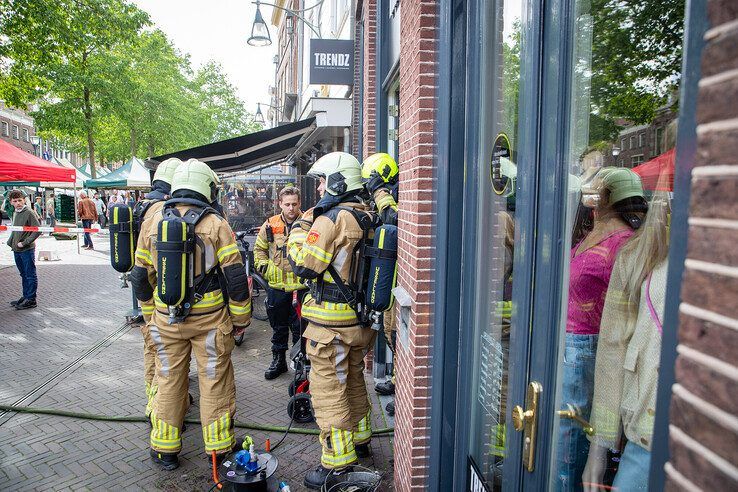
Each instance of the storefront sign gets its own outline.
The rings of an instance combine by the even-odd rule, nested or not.
[[[349,40],[338,40],[312,39],[310,46],[310,84],[316,84],[339,85],[353,85],[354,71],[354,48],[353,41]]]
[[[468,459],[469,467],[469,486],[468,491],[471,492],[489,492],[489,491],[484,481],[479,473],[477,468],[471,458]]]
[[[493,148],[490,165],[490,177],[493,189],[497,195],[508,196],[514,193],[512,170],[515,167],[511,160],[512,151],[509,139],[505,133],[501,133],[496,137]],[[515,168],[515,175],[517,171]]]

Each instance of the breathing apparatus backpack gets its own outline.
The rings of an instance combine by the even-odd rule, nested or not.
[[[123,273],[131,271],[135,263],[135,251],[142,223],[146,213],[151,205],[162,200],[148,199],[137,202],[133,208],[122,204],[115,204],[109,210],[109,224],[111,255],[111,264],[116,271]]]
[[[193,199],[175,198],[167,201],[162,211],[163,217],[158,225],[156,246],[157,256],[157,290],[159,299],[168,306],[170,324],[181,322],[188,316],[194,304],[201,299],[210,286],[212,278],[218,273],[219,267],[213,267],[209,273],[205,271],[206,260],[204,243],[195,233],[196,226],[202,218],[211,213],[217,214],[216,210],[203,202]],[[195,254],[197,245],[200,245],[202,273],[195,275]],[[178,204],[193,205],[183,215],[174,207]]]
[[[335,209],[349,211],[356,220],[363,232],[362,239],[356,244],[352,257],[350,281],[344,282],[332,264],[327,269],[340,295],[330,295],[330,289],[326,285],[321,275],[311,288],[311,293],[319,304],[323,299],[333,302],[345,302],[355,311],[361,324],[365,326],[371,325],[376,315],[390,308],[393,302],[392,289],[394,285],[396,270],[397,240],[397,227],[390,225],[380,225],[377,214],[358,211],[350,207],[339,206]],[[328,296],[323,295],[328,292]]]

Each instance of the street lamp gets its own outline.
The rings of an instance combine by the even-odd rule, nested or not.
[[[260,5],[266,5],[286,12],[290,15],[300,19],[319,39],[323,37],[320,32],[320,23],[316,26],[308,21],[300,14],[316,8],[322,5],[325,0],[320,0],[314,5],[305,9],[294,10],[270,3],[262,2],[258,0],[253,2],[256,6],[256,12],[254,22],[253,22],[251,35],[247,41],[250,46],[267,46],[272,44],[271,38],[269,32],[268,27],[260,11]]]
[[[620,153],[620,148],[616,146],[613,146],[612,149],[612,153],[613,157],[617,157]]]
[[[40,137],[36,135],[32,135],[30,138],[31,144],[33,145],[34,151],[34,156],[38,157],[38,153],[37,151],[41,141]]]
[[[263,105],[268,107],[280,114],[281,113],[284,117],[284,112],[277,107],[269,104],[263,103],[257,103],[257,110],[254,117],[254,122],[261,124],[265,124],[265,119],[263,114],[261,110],[261,106]]]

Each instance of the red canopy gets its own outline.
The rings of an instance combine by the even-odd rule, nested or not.
[[[675,166],[675,147],[668,151],[632,169],[635,172],[640,175],[644,189],[658,191],[673,191],[674,174]]]
[[[56,182],[74,182],[76,177],[76,170],[57,166],[51,163],[26,152],[0,139],[0,182],[10,182],[14,181],[31,182],[45,181]]]

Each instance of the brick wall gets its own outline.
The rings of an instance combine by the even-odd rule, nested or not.
[[[358,153],[362,159],[376,151],[376,92],[377,82],[376,78],[377,50],[376,36],[377,30],[376,14],[377,14],[376,0],[364,0],[363,4],[362,15],[364,30],[363,65],[363,72],[359,75],[363,77],[363,120],[362,124],[363,134],[363,148]]]
[[[430,384],[431,306],[433,295],[433,263],[432,232],[434,217],[433,181],[435,164],[434,133],[435,126],[436,48],[437,25],[436,2],[432,0],[403,0],[401,6],[400,103],[399,138],[400,188],[398,282],[412,298],[412,304],[406,342],[398,335],[395,449],[395,486],[398,491],[419,490],[425,486],[428,474],[430,407]]]
[[[671,401],[670,442],[671,460],[666,466],[667,478],[666,490],[738,490],[738,349],[738,236],[738,105],[724,103],[738,98],[738,4],[733,0],[708,0],[708,12],[712,28],[706,33],[697,111],[698,148],[693,172],[689,227],[689,243],[682,288],[676,380]]]

